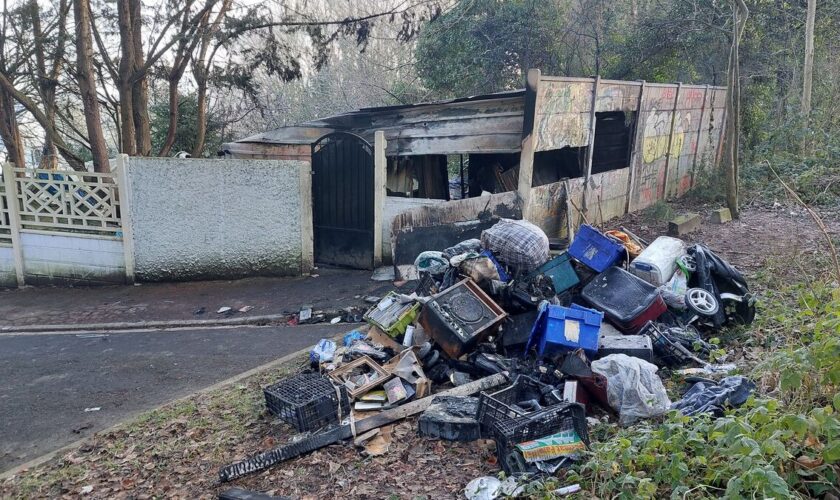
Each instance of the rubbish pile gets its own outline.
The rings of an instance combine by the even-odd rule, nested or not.
[[[420,277],[412,294],[390,293],[376,301],[363,316],[365,325],[346,334],[340,341],[324,339],[312,349],[310,370],[264,388],[267,409],[302,433],[293,442],[222,468],[219,480],[228,481],[347,438],[363,444],[389,423],[417,414],[418,432],[424,437],[457,441],[494,439],[498,462],[507,474],[552,473],[573,463],[590,444],[586,415],[612,415],[623,425],[678,409],[688,415],[703,413],[721,414],[723,408],[742,404],[755,387],[743,377],[731,376],[719,382],[694,375],[726,374],[734,366],[709,363],[713,347],[705,338],[726,325],[752,323],[756,306],[743,275],[706,247],[663,235],[649,243],[623,231],[602,232],[588,225],[581,226],[567,251],[553,251],[543,230],[524,220],[502,220],[482,233],[480,239],[467,240],[449,248],[422,252],[414,262]],[[659,367],[686,368],[687,381],[695,383],[680,401],[671,403],[658,373]],[[502,487],[489,479],[472,485],[483,491]]]

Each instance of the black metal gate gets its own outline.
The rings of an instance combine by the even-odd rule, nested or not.
[[[360,137],[346,132],[335,132],[322,137],[312,145],[313,193],[313,217],[315,262],[320,263],[364,269],[373,269],[374,170],[372,146]]]

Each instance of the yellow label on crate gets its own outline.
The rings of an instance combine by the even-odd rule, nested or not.
[[[566,319],[564,323],[564,336],[569,342],[578,343],[580,334],[580,321],[573,319]]]
[[[577,451],[585,449],[585,445],[577,434],[572,428],[558,433],[543,437],[538,439],[517,444],[516,447],[521,453],[526,462],[531,462],[547,460],[551,460],[563,456],[568,456],[573,454]]]

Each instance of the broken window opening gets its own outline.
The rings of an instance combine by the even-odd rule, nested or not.
[[[532,180],[532,187],[550,184],[568,178],[573,178],[582,177],[585,171],[587,147],[565,147],[560,149],[536,152],[534,156]]]
[[[469,161],[465,154],[451,154],[447,156],[448,181],[449,197],[450,200],[457,200],[467,198],[468,188],[467,172],[469,165]]]
[[[624,168],[629,166],[632,152],[632,137],[636,116],[633,112],[626,113],[622,111],[612,111],[610,112],[596,112],[596,122],[591,174],[595,174]]]
[[[468,198],[476,197],[486,193],[494,194],[516,190],[518,185],[518,174],[520,157],[520,153],[470,153],[467,160],[469,166],[467,170],[468,186]]]
[[[400,197],[450,200],[447,170],[447,155],[416,155],[411,156],[387,157],[386,188],[387,196]]]
[[[632,151],[632,139],[636,114],[619,111],[596,112],[596,120],[591,175],[629,167]],[[586,159],[589,146],[565,148],[536,152],[534,156],[533,176],[532,187],[554,183],[564,179],[584,177],[586,170]]]

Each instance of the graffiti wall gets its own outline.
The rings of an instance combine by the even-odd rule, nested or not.
[[[594,81],[561,81],[548,77],[540,80],[537,90],[534,130],[535,136],[535,151],[543,151],[563,148],[568,146],[579,147],[587,145],[589,141],[589,134],[591,110]]]
[[[639,91],[641,86],[641,82],[622,82],[602,80],[598,87],[598,94],[596,100],[596,112],[620,111],[629,112],[638,111]]]
[[[640,148],[633,165],[634,175],[630,204],[630,211],[646,208],[658,200],[682,196],[694,186],[698,176],[698,170],[715,164],[716,152],[720,137],[720,128],[722,124],[722,105],[725,98],[725,89],[701,86],[648,84],[644,89],[639,116],[639,132],[636,139],[636,147]],[[673,126],[673,139],[670,134]]]

